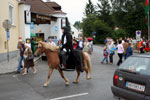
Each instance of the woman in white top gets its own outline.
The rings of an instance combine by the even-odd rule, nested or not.
[[[119,66],[122,62],[122,61],[124,50],[122,43],[121,39],[120,41],[119,39],[119,44],[117,46],[117,51],[119,58],[119,60],[117,64]]]
[[[91,46],[87,38],[86,37],[84,44],[84,46],[83,51],[86,52],[91,55]]]

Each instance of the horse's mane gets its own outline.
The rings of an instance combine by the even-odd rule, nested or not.
[[[40,42],[42,41],[38,42],[43,45],[44,48],[48,50],[55,51],[59,50],[59,47],[57,46],[52,45],[45,42]]]

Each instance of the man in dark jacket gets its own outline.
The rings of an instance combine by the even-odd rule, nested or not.
[[[62,30],[63,33],[61,41],[62,45],[61,51],[60,54],[60,62],[61,66],[65,63],[67,68],[69,68],[74,69],[75,67],[75,66],[81,71],[83,71],[82,66],[82,54],[81,52],[77,53],[73,50],[72,35],[71,35],[66,27],[63,27]],[[66,54],[64,52],[65,50]],[[77,59],[78,57],[79,59],[79,60]],[[67,63],[66,61],[67,59]]]

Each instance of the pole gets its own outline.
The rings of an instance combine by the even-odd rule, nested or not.
[[[8,44],[9,40],[9,30],[6,30],[7,34],[7,59],[9,63],[9,42]]]
[[[149,22],[150,24],[149,15],[149,8],[148,9],[148,40],[150,40],[150,27]],[[148,0],[148,4],[149,2],[149,0]],[[150,4],[147,5],[149,5],[148,8],[150,5]]]
[[[8,39],[7,40],[7,59],[9,63],[9,50]]]

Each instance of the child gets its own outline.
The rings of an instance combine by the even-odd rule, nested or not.
[[[29,48],[27,48],[24,53],[24,62],[25,60],[24,65],[24,71],[23,75],[26,75],[27,73],[27,69],[29,69],[31,67],[32,68],[34,72],[33,71],[34,75],[37,71],[35,67],[34,68],[34,63],[33,59],[34,61],[34,56],[32,54],[32,50]]]
[[[104,57],[101,63],[103,64],[103,63],[106,59],[106,63],[108,63],[108,52],[106,46],[105,45],[104,50],[103,54],[104,52]]]

